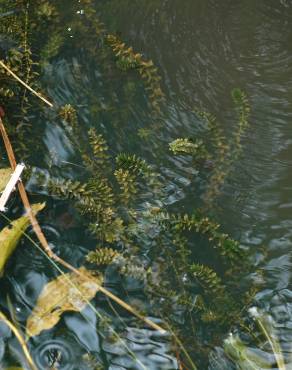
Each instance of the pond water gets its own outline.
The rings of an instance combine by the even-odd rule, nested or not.
[[[94,124],[104,136],[113,155],[122,152],[135,153],[153,165],[163,181],[163,200],[157,201],[157,206],[164,206],[181,213],[190,212],[205,205],[204,193],[208,179],[208,164],[201,175],[190,157],[172,157],[167,144],[178,138],[204,138],[207,134],[194,111],[203,110],[215,115],[228,136],[235,130],[234,105],[231,98],[231,89],[240,88],[247,96],[251,110],[250,123],[242,138],[241,149],[231,166],[220,192],[206,212],[249,251],[254,268],[246,275],[244,283],[234,275],[233,290],[244,284],[260,286],[251,305],[255,305],[273,318],[274,333],[281,346],[287,369],[292,369],[292,289],[291,285],[292,207],[292,4],[292,0],[222,0],[142,0],[136,1],[118,0],[94,1],[100,18],[109,33],[117,34],[137,52],[141,52],[146,59],[152,59],[158,70],[165,99],[158,119],[149,106],[143,86],[133,87],[139,77],[133,74],[128,78],[125,72],[114,73],[103,64],[102,46],[98,45],[93,55],[83,49],[85,39],[95,37],[90,33],[74,29],[74,18],[84,17],[82,2],[59,0],[63,19],[67,22],[64,28],[65,41],[60,53],[44,66],[40,77],[42,89],[56,106],[71,104],[76,107],[84,129]],[[188,369],[180,364],[169,335],[160,334],[148,328],[129,315],[121,313],[122,321],[118,319],[107,300],[100,294],[95,302],[95,307],[101,307],[113,320],[111,329],[99,330],[101,322],[89,306],[80,314],[67,312],[58,326],[30,340],[29,346],[39,369]],[[49,262],[24,239],[10,262],[1,283],[1,306],[9,312],[8,296],[19,322],[23,325],[44,284],[55,275]],[[55,174],[75,179],[83,176],[82,167],[74,147],[56,114],[41,108],[28,116],[34,128],[31,134],[37,149],[27,159],[30,165],[43,169],[52,168]],[[33,200],[45,199],[47,203],[46,217],[40,218],[42,226],[55,252],[74,265],[80,264],[86,250],[95,244],[75,218],[73,207],[49,196],[46,191],[36,187],[33,175],[26,185]],[[216,344],[210,344],[208,334],[203,332],[202,344],[209,350],[207,357],[194,359],[198,369],[237,369],[236,365],[224,353],[223,348],[228,332],[222,330],[216,337]],[[106,285],[116,294],[149,310],[152,320],[163,325],[163,317],[152,315],[148,300],[141,292],[141,286],[134,280],[121,281],[109,271]],[[0,357],[3,369],[12,365],[16,358],[22,358],[20,347],[5,327],[0,328],[0,334],[5,339],[0,344]],[[258,368],[278,368],[268,341],[259,348],[256,338],[261,335],[255,330],[254,341],[248,340],[249,350],[264,359],[265,364]],[[202,250],[201,255],[219,271],[222,267],[215,254]],[[116,329],[120,336],[119,342],[104,334]],[[242,307],[242,320],[248,317],[248,307]],[[144,249],[143,256],[152,259],[153,253]],[[186,324],[184,330],[192,336],[191,328]],[[151,202],[151,197],[146,195],[142,202]],[[18,205],[15,195],[11,207]],[[95,368],[88,359],[101,365]],[[5,154],[2,148],[2,162],[5,163]],[[255,369],[246,365],[243,369]],[[42,35],[38,35],[41,46]]]

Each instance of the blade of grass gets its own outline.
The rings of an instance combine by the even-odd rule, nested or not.
[[[197,366],[195,364],[191,358],[188,352],[183,344],[179,338],[175,333],[167,322],[166,323],[168,330],[172,335],[175,341],[179,346],[179,347],[182,351],[186,357],[187,361],[188,359],[189,364],[193,370],[198,370]]]
[[[279,344],[277,340],[273,338],[269,331],[272,333],[273,329],[271,323],[269,323],[266,315],[260,313],[258,309],[256,307],[252,307],[249,311],[258,325],[261,330],[269,343],[272,350],[279,369],[280,370],[286,370],[286,368],[282,352]]]
[[[24,354],[29,365],[32,370],[38,370],[30,354],[25,341],[20,333],[16,327],[8,320],[4,314],[0,311],[0,320],[2,320],[11,330],[12,331],[19,342],[22,348]]]
[[[279,370],[286,370],[286,368],[282,354],[281,349],[278,342],[272,338],[270,334],[268,332],[264,324],[260,318],[259,318],[256,320],[260,328],[267,339],[270,345],[276,360]]]
[[[15,74],[9,67],[0,60],[0,66],[3,68],[15,79],[27,89],[48,105],[48,106],[52,108],[53,106],[54,105],[50,102],[39,93],[32,88]]]

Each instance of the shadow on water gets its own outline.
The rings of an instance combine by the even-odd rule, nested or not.
[[[134,87],[133,81],[102,67],[82,49],[65,49],[62,56],[45,66],[41,77],[48,94],[58,106],[69,103],[77,108],[83,125],[88,128],[93,121],[105,137],[113,155],[121,151],[136,153],[153,164],[166,183],[163,202],[177,210],[189,211],[202,204],[203,179],[199,178],[192,162],[185,158],[175,158],[160,154],[168,152],[168,143],[178,137],[195,137],[203,132],[194,110],[203,109],[217,116],[227,132],[232,129],[234,111],[229,92],[236,86],[245,91],[252,107],[251,124],[244,141],[243,153],[234,165],[211,212],[229,233],[253,252],[255,270],[246,280],[259,282],[261,289],[256,295],[254,304],[273,319],[274,333],[280,343],[288,370],[292,365],[292,290],[291,286],[292,204],[292,110],[291,106],[292,88],[291,76],[292,72],[292,2],[288,0],[230,1],[199,0],[173,1],[144,1],[109,0],[95,4],[101,18],[111,32],[121,34],[123,39],[158,64],[166,99],[161,127],[155,131],[142,86]],[[32,344],[32,352],[40,369],[95,369],[90,360],[97,359],[108,369],[178,369],[177,360],[168,337],[143,328],[137,328],[132,317],[123,317],[123,324],[117,317],[113,318],[115,327],[121,329],[121,338],[117,340],[109,330],[98,330],[103,324],[90,309],[85,309],[81,314],[65,314],[61,325],[37,337]],[[54,275],[46,258],[23,240],[19,253],[14,256],[2,290],[11,297],[17,321],[24,322],[43,286]],[[81,263],[84,250],[92,248],[92,241],[86,237],[74,218],[74,210],[49,198],[50,211],[42,225],[55,252],[74,265]],[[32,160],[36,166],[53,168],[55,172],[71,178],[82,177],[83,170],[76,158],[72,144],[57,117],[48,115],[45,123],[37,113],[32,120],[41,134],[41,143],[47,149],[45,159],[34,153]],[[214,370],[236,368],[224,354],[223,341],[228,333],[224,332],[203,368]],[[266,342],[258,348],[259,333],[256,327],[254,335],[246,339],[250,350],[264,358],[266,368],[277,368],[270,347]],[[19,346],[7,328],[0,326],[0,357],[6,365],[11,359],[4,357],[4,339],[12,353],[18,358],[22,356]],[[126,286],[128,292],[141,305],[147,305],[131,280]],[[100,294],[94,303],[107,315],[109,303]],[[107,284],[117,291],[121,289],[119,281],[109,273]],[[66,18],[73,17],[70,1],[63,0]],[[85,37],[68,28],[66,37],[80,38]],[[36,189],[32,178],[28,186],[31,191],[46,194],[45,190]],[[1,301],[7,298],[1,293]]]

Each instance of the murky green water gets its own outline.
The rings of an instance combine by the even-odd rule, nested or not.
[[[77,107],[84,129],[94,124],[107,140],[112,153],[126,152],[135,153],[148,160],[162,176],[165,185],[163,205],[180,212],[190,212],[204,204],[203,196],[208,174],[201,177],[190,157],[173,158],[168,151],[168,143],[178,137],[195,137],[202,134],[200,123],[193,110],[203,109],[212,113],[219,119],[227,133],[232,131],[234,123],[234,106],[230,97],[231,90],[237,86],[246,92],[251,106],[250,124],[242,143],[242,153],[233,165],[220,194],[208,212],[233,237],[249,249],[255,269],[244,281],[238,281],[238,287],[260,281],[261,285],[253,303],[272,316],[288,369],[292,368],[292,292],[291,288],[292,164],[292,105],[292,2],[288,0],[228,1],[200,0],[96,1],[96,7],[109,32],[117,33],[130,45],[158,66],[163,90],[166,96],[159,128],[148,105],[144,89],[133,87],[138,78],[134,74],[128,78],[124,73],[114,73],[101,64],[102,55],[92,56],[82,46],[89,34],[81,34],[69,26],[72,19],[85,15],[75,12],[77,2],[62,0],[64,16],[67,20],[65,44],[61,54],[45,67],[41,76],[43,89],[57,106],[69,103]],[[62,354],[53,367],[60,369],[91,369],[83,355],[88,354],[107,369],[178,369],[177,358],[169,336],[158,334],[145,327],[138,328],[136,319],[123,315],[123,324],[113,314],[105,298],[100,295],[95,302],[97,307],[112,315],[115,328],[123,339],[117,342],[101,334],[99,320],[89,307],[81,314],[67,313],[57,327],[32,340],[30,347],[40,369],[50,368],[54,355]],[[21,248],[15,255],[1,284],[1,306],[7,308],[6,296],[9,295],[20,323],[25,321],[44,283],[54,275],[49,262],[24,240]],[[61,202],[46,196],[46,191],[35,188],[33,177],[27,185],[34,198],[46,197],[49,210],[41,222],[55,252],[74,265],[80,264],[85,251],[92,246],[92,240],[73,218],[73,211]],[[44,146],[44,154],[35,153],[28,159],[32,165],[43,169],[50,167],[57,173],[74,179],[83,174],[71,144],[55,113],[40,114],[36,112],[29,118],[34,128],[34,140]],[[132,280],[121,282],[109,272],[107,284],[114,292],[147,307],[148,303],[141,291],[141,286]],[[199,369],[236,369],[223,353],[223,342],[228,333],[222,331],[207,361],[198,359]],[[0,333],[6,341],[0,344],[0,355],[4,368],[13,363],[13,358],[21,356],[19,345],[6,329],[0,327]],[[264,357],[270,368],[277,369],[269,344],[258,348],[255,340],[248,343],[249,347]],[[216,257],[206,254],[204,258],[216,264]],[[151,253],[145,249],[143,257],[151,259]],[[247,307],[243,307],[242,316],[247,317]],[[209,347],[207,333],[204,344]],[[153,318],[160,323],[163,318]],[[6,158],[2,150],[2,162]]]

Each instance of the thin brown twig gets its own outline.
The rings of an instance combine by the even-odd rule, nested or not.
[[[21,180],[18,183],[18,187],[19,193],[33,229],[42,247],[49,257],[69,270],[80,276],[84,278],[83,274],[70,264],[59,257],[52,251],[44,234],[35,216],[32,211],[30,203],[24,186]],[[159,331],[165,334],[165,330],[160,326],[155,323],[151,320],[143,316],[135,310],[135,309],[105,288],[100,285],[99,290],[118,304],[138,318],[154,329]],[[10,164],[13,170],[15,170],[17,164],[12,146],[1,117],[0,118],[0,129],[6,150]]]

